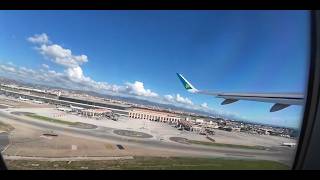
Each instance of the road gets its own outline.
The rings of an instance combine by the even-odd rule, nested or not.
[[[275,151],[244,149],[238,149],[222,147],[213,147],[198,145],[189,145],[181,144],[174,142],[169,142],[161,141],[153,139],[147,139],[129,138],[121,136],[115,135],[112,128],[100,127],[96,129],[81,129],[70,127],[63,125],[51,123],[35,120],[30,120],[25,118],[12,115],[7,112],[0,111],[0,117],[8,123],[12,122],[19,123],[34,127],[39,129],[46,130],[52,130],[58,133],[80,137],[88,137],[124,145],[129,145],[138,147],[149,148],[156,148],[157,150],[161,149],[178,153],[179,154],[190,154],[196,156],[224,157],[233,158],[242,158],[257,159],[272,160],[281,162],[290,165],[291,161],[291,158],[287,151]]]

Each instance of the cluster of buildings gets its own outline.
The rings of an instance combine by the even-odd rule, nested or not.
[[[251,134],[262,135],[266,135],[279,136],[289,138],[294,138],[298,137],[297,130],[291,129],[290,128],[276,127],[265,125],[241,122],[232,120],[226,120],[222,118],[212,118],[214,117],[206,118],[201,119],[196,117],[189,118],[191,117],[180,118],[180,119],[177,123],[176,127],[180,130],[184,130],[196,132],[200,134],[207,135],[214,135],[216,130],[221,130],[231,132],[239,132]]]
[[[280,127],[276,127],[268,125],[250,123],[231,120],[226,120],[222,118],[212,118],[208,121],[211,123],[204,123],[204,127],[206,128],[210,127],[212,129],[217,129],[226,131],[231,132],[240,132],[252,134],[263,135],[268,135],[279,136],[289,138],[294,138],[298,136],[296,130],[288,128]]]

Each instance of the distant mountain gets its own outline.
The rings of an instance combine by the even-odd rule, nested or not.
[[[54,88],[58,89],[62,89],[64,88],[54,86],[39,84],[26,82],[21,80],[15,79],[11,79],[3,77],[0,77],[0,81],[1,83],[10,84],[15,84],[21,86],[31,87],[41,89],[50,89]]]

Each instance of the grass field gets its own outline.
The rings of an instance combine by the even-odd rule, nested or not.
[[[83,169],[96,170],[94,169],[103,170],[226,170],[230,169],[237,170],[284,170],[289,169],[289,167],[280,163],[271,161],[255,160],[238,160],[218,159],[196,158],[174,157],[167,158],[159,157],[136,157],[132,160],[92,161],[58,161],[54,162],[50,161],[41,161],[19,160],[7,160],[6,162],[9,169],[36,169],[59,170],[70,170]]]
[[[15,128],[14,127],[8,124],[4,123],[0,121],[0,131],[10,132],[11,131]]]
[[[222,147],[236,148],[247,149],[264,150],[267,148],[263,146],[249,146],[245,145],[229,144],[220,143],[210,142],[201,141],[191,140],[187,140],[188,143],[195,144],[211,146]]]
[[[93,129],[98,127],[95,125],[84,123],[79,122],[75,122],[65,121],[61,120],[48,117],[42,116],[35,114],[28,114],[24,115],[30,117],[34,119],[41,120],[49,122],[62,124],[83,129]]]
[[[61,120],[48,117],[42,116],[35,114],[27,114],[26,116],[36,119],[50,122],[62,124],[69,125],[76,125],[76,122],[72,122],[66,121]]]

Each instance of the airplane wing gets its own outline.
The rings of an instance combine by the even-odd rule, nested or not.
[[[295,93],[233,93],[215,92],[211,92],[204,90],[199,90],[194,87],[188,80],[181,75],[182,74],[177,73],[178,76],[180,80],[184,86],[186,90],[192,93],[196,93],[200,94],[211,95],[216,97],[226,99],[220,104],[223,105],[230,104],[236,102],[240,100],[257,101],[262,102],[273,103],[275,104],[271,107],[270,112],[273,112],[281,110],[291,105],[303,105],[304,101],[304,96],[303,94]]]

